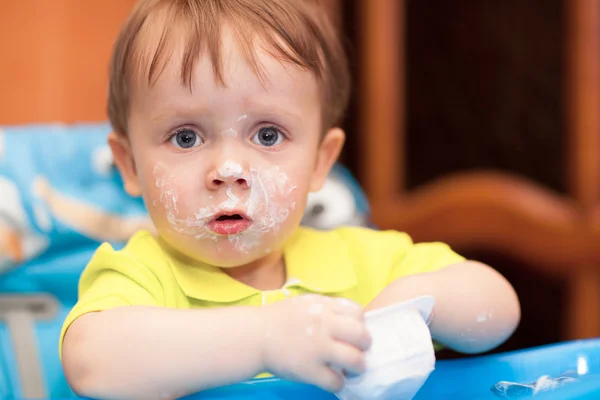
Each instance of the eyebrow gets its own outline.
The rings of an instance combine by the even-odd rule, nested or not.
[[[165,120],[174,119],[194,117],[202,116],[206,117],[210,116],[215,113],[208,108],[204,107],[191,107],[189,108],[177,108],[172,111],[161,114],[156,115],[151,117],[150,120],[151,123],[157,123]]]
[[[275,103],[271,104],[265,104],[249,100],[244,105],[247,112],[251,114],[270,115],[283,115],[291,117],[297,121],[295,122],[302,122],[302,118],[297,114]]]
[[[265,104],[249,100],[244,103],[244,113],[264,115],[284,115],[292,118],[298,122],[302,122],[302,118],[297,114],[288,110],[287,109],[276,104]],[[186,118],[202,116],[203,117],[209,117],[215,113],[207,107],[192,107],[188,108],[177,108],[172,111],[156,115],[150,118],[150,123],[158,123],[166,120]]]

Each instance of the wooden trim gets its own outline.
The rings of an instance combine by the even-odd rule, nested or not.
[[[564,333],[563,334],[566,340],[571,340],[597,337],[600,333],[600,292],[598,289],[598,283],[600,280],[600,270],[593,265],[587,265],[571,275],[567,280],[569,296],[567,298],[566,311],[566,320],[563,326]]]
[[[360,144],[363,150],[359,175],[371,201],[376,202],[382,201],[401,192],[404,188],[404,100],[403,96],[404,74],[402,58],[404,42],[402,25],[403,27],[404,0],[369,0],[359,2],[362,29],[359,41],[361,52],[359,72],[361,71],[358,96],[361,100],[362,110]]]
[[[484,171],[476,173],[448,176],[406,194],[373,204],[373,219],[375,224],[383,229],[398,229],[410,233],[415,241],[444,241],[456,247],[483,248],[502,251],[518,258],[528,261],[542,272],[556,274],[566,273],[576,267],[577,262],[600,260],[600,248],[592,241],[596,238],[581,228],[582,219],[575,204],[570,198],[557,195],[525,179],[510,175]]]
[[[572,194],[587,211],[600,201],[600,2],[596,0],[569,0],[567,10],[567,75],[566,102],[568,115],[567,126],[569,175],[568,180]]]
[[[573,339],[593,337],[600,335],[600,236],[600,226],[597,211],[600,198],[600,3],[596,0],[572,0],[567,3],[567,84],[566,93],[568,141],[568,179],[572,196],[577,200],[583,215],[579,229],[584,232],[589,230],[594,234],[589,251],[597,257],[595,261],[580,264],[573,268],[576,259],[572,260],[570,266],[566,262],[564,268],[572,271],[568,281],[569,292],[566,310],[567,320],[565,326],[566,339]]]

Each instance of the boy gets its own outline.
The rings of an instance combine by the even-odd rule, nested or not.
[[[158,234],[138,232],[121,252],[103,244],[80,277],[80,299],[64,323],[60,350],[67,379],[75,390],[84,396],[108,398],[171,398],[251,378],[266,371],[284,378],[307,382],[335,392],[343,386],[343,374],[354,375],[364,372],[364,354],[371,342],[364,325],[363,312],[427,293],[437,298],[431,328],[434,339],[456,350],[473,353],[492,349],[511,335],[520,317],[519,302],[510,284],[488,266],[465,260],[441,243],[413,244],[407,234],[352,228],[318,232],[299,227],[308,192],[318,190],[343,146],[344,132],[336,127],[345,108],[349,89],[347,66],[339,39],[316,2],[308,0],[142,0],[135,8],[117,40],[111,66],[109,114],[114,131],[108,140],[129,194],[143,197]]]

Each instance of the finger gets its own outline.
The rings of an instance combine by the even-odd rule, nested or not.
[[[356,347],[364,352],[369,349],[372,343],[372,339],[363,322],[357,320],[353,318],[345,316],[340,316],[335,319],[331,327],[331,334],[334,339]]]
[[[341,391],[343,387],[344,383],[344,379],[342,375],[329,366],[323,365],[322,367],[315,370],[315,374],[312,383],[317,386],[324,390],[334,393]]]
[[[359,375],[365,372],[366,368],[366,365],[364,352],[353,346],[348,345],[341,342],[334,342],[327,356],[325,361],[337,370],[344,371],[349,375]]]
[[[362,306],[355,302],[351,300],[344,298],[335,298],[332,302],[332,308],[333,312],[340,315],[344,315],[352,317],[356,319],[363,320],[364,318],[364,310]]]

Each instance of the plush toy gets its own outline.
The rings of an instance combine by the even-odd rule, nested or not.
[[[20,194],[15,183],[0,176],[0,273],[4,269],[11,265],[19,263],[27,259],[35,257],[47,248],[48,244],[48,240],[45,236],[34,231],[31,226],[25,209],[24,209]]]
[[[124,192],[118,172],[113,167],[106,139],[110,127],[106,124],[67,125],[36,125],[8,127],[0,131],[0,273],[44,255],[47,259],[75,252],[86,246],[92,247],[103,241],[123,242],[139,229],[151,229],[151,224],[141,200],[131,198]]]
[[[308,200],[304,216],[302,221],[302,225],[322,230],[327,230],[342,226],[369,226],[369,209],[366,197],[362,189],[358,183],[347,169],[339,164],[334,166],[323,187],[320,191],[310,194]]]

